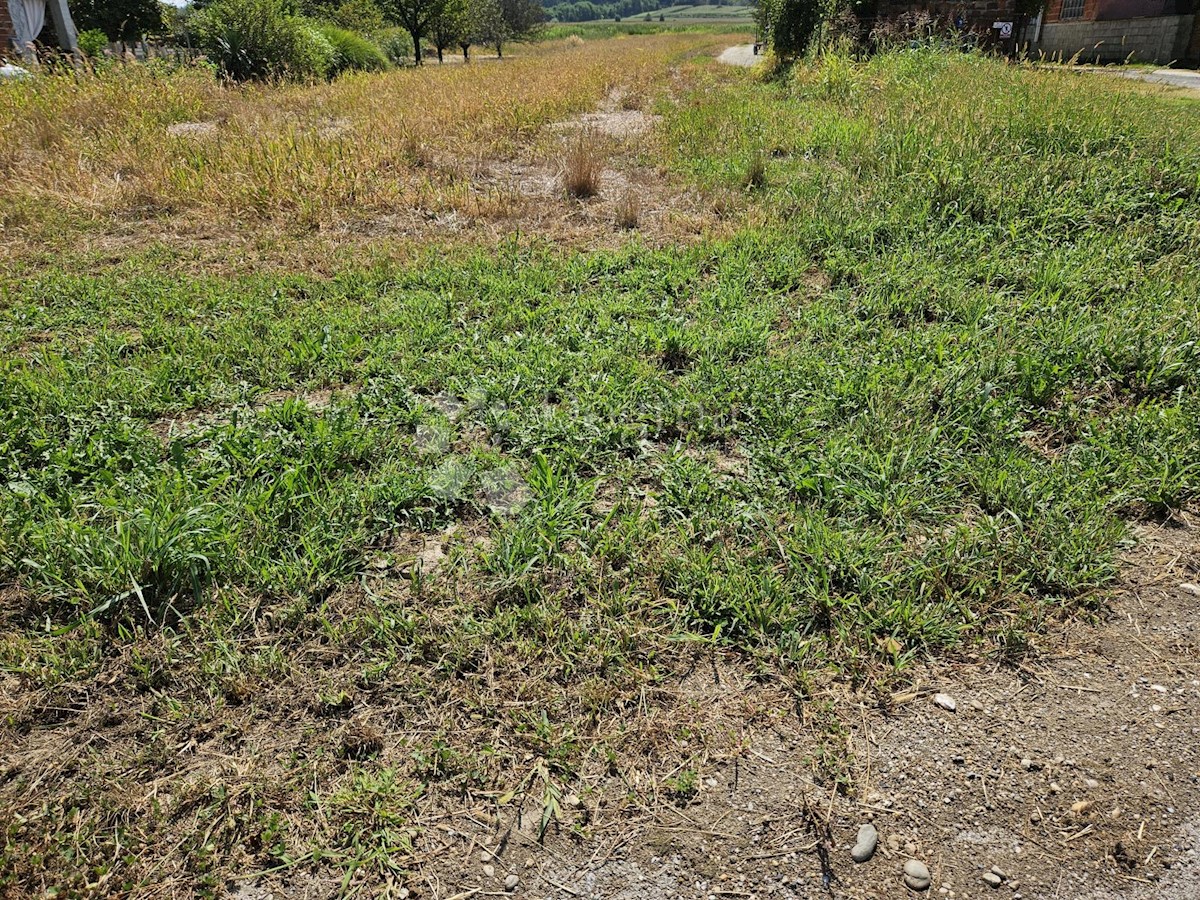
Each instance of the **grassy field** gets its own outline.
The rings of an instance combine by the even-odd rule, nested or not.
[[[746,710],[738,723],[712,722],[664,688],[720,648],[800,702],[825,678],[874,691],[932,653],[1017,660],[1048,622],[1100,604],[1131,520],[1171,518],[1200,488],[1200,127],[1196,104],[1107,81],[928,51],[893,52],[862,63],[832,54],[773,80],[715,66],[719,36],[674,34],[541,47],[507,63],[346,78],[328,86],[225,88],[195,75],[41,79],[0,89],[0,210],[6,272],[0,280],[0,733],[2,737],[0,891],[8,896],[220,895],[228,878],[258,871],[312,879],[337,894],[385,895],[428,857],[438,816],[465,807],[484,817],[523,802],[546,828],[590,829],[564,806],[587,772],[616,774],[620,788],[594,799],[594,817],[694,791],[695,760],[778,711]],[[554,157],[553,123],[590,109],[617,89],[625,108],[661,116],[640,142],[641,163],[739,223],[674,246],[652,246],[634,231],[603,252],[558,245],[534,227],[443,242],[427,233],[358,235],[354,223],[401,208],[495,223],[522,215],[501,188],[479,194],[476,164]],[[217,222],[212,252],[190,256],[162,236]],[[220,122],[219,140],[166,133],[187,122]],[[293,244],[323,235],[301,258]]]
[[[722,6],[714,5],[677,5],[660,9],[657,13],[652,14],[656,20],[661,14],[667,21],[682,20],[711,21],[737,20],[752,21],[756,7],[731,5]]]

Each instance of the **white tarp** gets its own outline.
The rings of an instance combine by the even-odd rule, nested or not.
[[[41,32],[45,22],[46,12],[46,0],[7,0],[9,10],[14,29],[16,43],[23,48],[34,41]]]

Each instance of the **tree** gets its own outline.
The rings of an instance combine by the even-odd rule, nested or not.
[[[498,56],[502,56],[502,46],[504,42],[528,40],[545,24],[546,16],[541,0],[497,0],[500,21],[493,23],[490,42],[496,47]]]
[[[828,14],[828,0],[762,0],[759,6],[758,15],[759,22],[777,56],[784,61],[794,60],[805,53]]]
[[[327,21],[346,29],[364,34],[369,34],[382,30],[384,23],[383,14],[376,0],[297,0],[296,10],[299,14],[312,18]]]
[[[477,12],[482,0],[446,0],[442,9],[432,22],[430,29],[431,38],[437,53],[439,63],[443,61],[443,53],[446,48],[457,44],[463,51],[465,59],[469,59],[469,47],[475,40],[475,24],[477,17]]]
[[[458,0],[458,10],[455,42],[462,52],[465,61],[469,61],[469,51],[471,46],[477,43],[488,43],[491,35],[496,31],[500,16],[498,0]]]
[[[164,10],[159,0],[75,0],[71,4],[72,16],[79,30],[97,29],[104,32],[111,42],[125,42],[137,40],[144,34],[160,32],[164,27]]]
[[[421,42],[430,32],[436,20],[442,15],[448,0],[384,0],[383,7],[385,13],[398,25],[408,31],[412,39],[414,47],[414,62],[419,65],[423,63]]]

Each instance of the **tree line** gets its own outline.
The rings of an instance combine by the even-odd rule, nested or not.
[[[212,45],[242,72],[272,71],[271,65],[260,65],[249,56],[268,44],[289,43],[295,47],[304,22],[324,23],[362,35],[378,36],[394,25],[409,34],[414,62],[423,63],[423,46],[433,47],[440,62],[445,51],[454,47],[469,59],[471,46],[490,46],[502,57],[504,43],[529,39],[547,19],[541,0],[194,0],[183,11],[156,0],[71,0],[72,13],[79,30],[101,33],[111,42],[131,42],[145,35],[178,35],[210,37]],[[290,32],[286,42],[281,35]]]

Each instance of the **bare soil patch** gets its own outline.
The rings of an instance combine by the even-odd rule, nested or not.
[[[886,898],[916,895],[902,884],[902,866],[911,856],[928,864],[934,896],[1077,897],[1193,898],[1200,890],[1200,797],[1195,739],[1200,721],[1200,614],[1189,588],[1200,565],[1200,528],[1139,527],[1140,544],[1129,552],[1120,586],[1096,622],[1063,622],[1036,648],[1009,661],[968,659],[915,672],[912,688],[881,696],[865,695],[832,681],[796,707],[731,659],[703,666],[677,682],[675,709],[699,711],[696,729],[728,738],[709,742],[694,759],[694,796],[671,795],[672,773],[652,763],[616,776],[597,771],[583,778],[577,791],[589,800],[571,817],[588,832],[583,841],[563,830],[539,847],[535,839],[537,809],[453,822],[464,864],[433,866],[409,885],[422,896],[446,897],[468,891],[500,891],[509,873],[521,877],[520,892],[531,896],[609,898],[815,897]],[[855,865],[848,852],[860,825],[870,821],[881,833],[877,853],[868,863]],[[620,795],[650,782],[656,802],[620,804]],[[933,703],[935,692],[954,698],[953,713]],[[994,890],[983,879],[994,867],[1003,880]],[[491,870],[474,857],[479,846],[489,854]]]
[[[991,896],[982,876],[994,867],[1004,873],[997,897],[1194,897],[1199,888],[1200,773],[1200,615],[1192,588],[1200,568],[1200,527],[1144,526],[1128,555],[1119,587],[1095,621],[1054,624],[1041,644],[1006,660],[970,657],[913,671],[908,687],[880,694],[826,677],[803,698],[743,658],[692,650],[659,662],[666,677],[638,684],[589,681],[564,689],[483,650],[466,682],[431,682],[419,657],[376,685],[348,652],[317,636],[293,650],[307,665],[282,680],[230,681],[222,703],[189,689],[187,680],[153,681],[172,645],[154,636],[105,660],[90,682],[39,690],[6,675],[0,710],[5,749],[0,760],[0,805],[19,817],[18,844],[58,832],[79,802],[91,804],[78,836],[81,852],[108,852],[89,828],[105,808],[159,834],[161,852],[139,863],[158,880],[135,896],[173,897],[193,883],[202,842],[234,839],[241,850],[221,860],[219,897],[337,897],[340,883],[301,861],[264,873],[260,812],[283,816],[291,841],[331,840],[368,812],[337,808],[350,782],[408,766],[426,734],[444,735],[448,767],[415,802],[412,847],[395,858],[408,874],[352,880],[362,896],[448,897],[503,895],[505,880],[516,875],[515,896],[614,898],[812,897],[885,898],[906,896],[900,868],[910,856],[929,865],[935,897]],[[575,691],[610,697],[584,741],[604,734],[617,754],[592,758],[575,781],[555,786],[555,810],[542,835],[547,795],[538,752],[509,745],[498,718],[584,700]],[[384,565],[365,582],[370,593],[407,591],[418,566],[423,577],[440,578],[479,534],[467,528],[428,535],[410,533],[379,553]],[[261,607],[250,612],[261,623],[238,652],[267,652],[294,611]],[[487,773],[454,776],[454,746],[504,747]],[[322,615],[331,625],[351,621],[370,604],[362,589],[346,589],[331,597]],[[875,857],[861,865],[851,862],[848,849],[865,821],[881,833]],[[933,703],[935,692],[955,699],[954,712]]]

